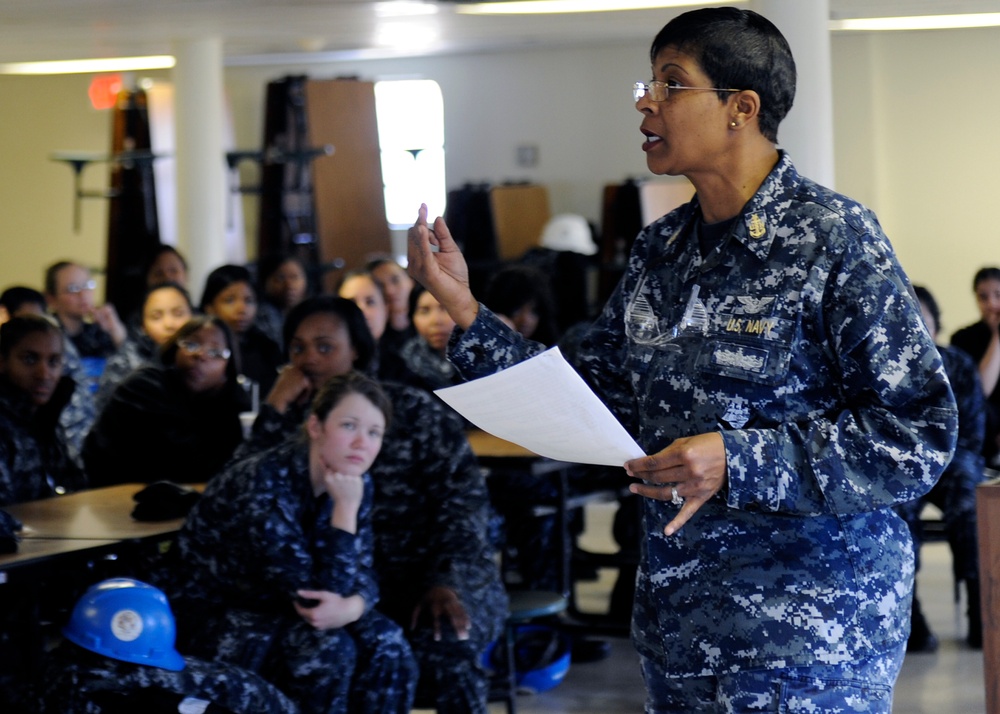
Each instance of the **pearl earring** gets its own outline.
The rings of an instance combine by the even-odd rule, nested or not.
[[[733,128],[735,128],[737,127],[737,123],[735,120],[730,122],[730,126]]]

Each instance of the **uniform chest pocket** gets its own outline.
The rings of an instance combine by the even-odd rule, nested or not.
[[[770,386],[783,383],[787,377],[790,361],[791,351],[787,345],[772,343],[759,343],[749,344],[741,341],[712,339],[706,342],[699,353],[696,364],[700,372],[747,381]]]
[[[732,378],[770,386],[783,383],[787,377],[797,325],[796,320],[776,318],[749,318],[742,316],[722,314],[715,320],[709,338],[702,347],[696,361],[696,368],[704,373]]]

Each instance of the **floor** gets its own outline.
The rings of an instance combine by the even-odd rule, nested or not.
[[[896,687],[893,714],[985,714],[985,702],[982,652],[972,650],[965,645],[964,597],[958,605],[954,601],[948,547],[943,542],[924,545],[922,569],[918,576],[918,588],[926,617],[941,646],[936,653],[908,655]],[[601,662],[572,665],[566,679],[549,692],[518,697],[519,714],[626,714],[643,712],[644,689],[638,668],[637,656],[627,639],[611,638],[612,655]],[[596,551],[611,550],[610,527],[614,504],[588,506],[586,531],[581,541],[581,547]],[[605,609],[613,578],[611,571],[602,571],[599,581],[582,585],[578,591],[581,609],[599,611]],[[500,714],[506,710],[503,704],[490,704],[490,714]]]

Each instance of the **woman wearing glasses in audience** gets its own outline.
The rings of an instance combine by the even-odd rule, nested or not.
[[[894,507],[928,492],[952,457],[957,429],[956,406],[937,350],[925,329],[910,284],[872,211],[800,175],[777,141],[777,127],[792,105],[797,71],[786,40],[771,22],[748,9],[708,8],[680,14],[659,31],[650,48],[652,78],[633,87],[648,168],[656,174],[685,175],[696,187],[696,198],[640,231],[621,282],[582,342],[574,364],[648,454],[624,463],[634,492],[644,497],[644,539],[631,628],[647,686],[647,712],[841,711],[888,712],[906,644],[914,573],[912,542]],[[468,269],[443,220],[428,226],[425,206],[409,234],[411,273],[437,295],[463,332],[449,354],[467,379],[486,375],[536,354],[542,347],[526,341],[475,300],[468,286]]]
[[[84,444],[83,455],[86,470],[93,486],[130,482],[151,483],[160,480],[189,483],[204,482],[216,474],[230,457],[241,440],[240,412],[242,392],[237,380],[238,372],[232,335],[227,325],[219,317],[204,316],[194,318],[185,323],[164,346],[160,365],[150,365],[135,371],[115,389]]]

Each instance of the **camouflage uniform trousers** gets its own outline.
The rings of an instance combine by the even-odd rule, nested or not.
[[[297,706],[276,688],[257,675],[230,664],[204,661],[185,656],[185,668],[178,672],[151,666],[135,664],[100,656],[69,643],[62,643],[48,657],[46,675],[39,684],[40,696],[39,708],[30,710],[44,714],[101,714],[102,709],[93,699],[103,693],[123,693],[156,689],[210,702],[239,714],[299,714]]]
[[[892,689],[904,659],[905,645],[900,645],[889,652],[841,665],[814,665],[781,669],[748,669],[729,674],[707,677],[671,677],[653,660],[643,657],[642,668],[647,690],[646,714],[690,713],[711,714],[761,713],[812,714],[819,712],[840,712],[844,714],[890,714],[892,707]]]
[[[316,630],[300,618],[230,609],[221,619],[204,628],[198,636],[198,651],[215,659],[237,665],[258,673],[288,695],[305,714],[407,714],[411,709],[417,677],[417,667],[406,639],[399,627],[380,613],[371,611],[358,621],[343,628]]]

